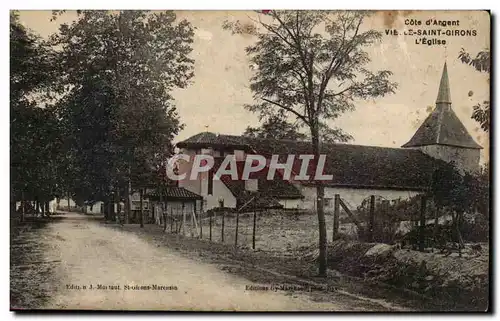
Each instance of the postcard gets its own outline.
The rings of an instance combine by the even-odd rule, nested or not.
[[[488,311],[490,306],[490,50],[491,24],[489,11],[294,11],[277,9],[240,11],[57,10],[53,11],[10,11],[10,306],[12,311],[38,310],[157,311],[322,311],[343,312]]]

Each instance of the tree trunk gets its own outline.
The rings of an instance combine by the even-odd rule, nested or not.
[[[459,212],[461,213],[457,213],[457,226],[456,226],[458,237],[459,245],[459,249],[465,248],[464,243],[461,233],[461,229],[463,221],[463,212]],[[459,253],[461,254],[461,250]]]
[[[439,225],[439,218],[440,208],[438,207],[436,207],[435,212],[434,229],[433,233],[434,235],[434,239],[435,247],[439,246],[438,245],[438,241]]]
[[[166,223],[167,217],[165,211],[165,204],[163,198],[163,189],[164,188],[160,187],[160,206],[163,223],[163,232],[166,232],[167,226],[167,221]]]
[[[21,222],[24,222],[25,220],[25,202],[24,191],[22,191],[21,202]]]
[[[144,213],[143,208],[143,190],[144,189],[140,188],[140,227],[142,228],[144,227],[143,216]]]
[[[48,200],[46,203],[45,201],[45,212],[48,217],[50,213],[50,205]]]
[[[41,205],[41,216],[42,218],[45,217],[45,202],[43,202],[39,205]]]
[[[67,198],[68,211],[70,211],[70,194],[68,191],[67,196],[68,200]]]
[[[130,177],[131,173],[130,165],[129,164],[128,173],[128,182],[126,190],[125,200],[126,204],[125,205],[125,223],[128,224],[130,223],[130,219],[131,203],[130,194],[131,196],[131,181]]]
[[[327,243],[326,226],[324,208],[324,187],[322,181],[318,180],[315,180],[317,197],[316,203],[317,215],[318,219],[319,239],[319,250],[318,265],[319,263],[318,272],[319,276],[326,276],[327,266]],[[320,153],[319,130],[317,125],[311,128],[313,152],[314,153],[315,171],[318,171],[318,166]]]
[[[130,198],[131,184],[130,179],[129,179],[127,187],[125,191],[125,198],[124,196],[125,202],[125,224],[129,224],[130,222],[130,217],[131,203]]]
[[[11,199],[10,204],[10,209],[11,215],[14,215],[16,211],[16,201],[13,199]]]
[[[39,212],[40,210],[40,206],[38,198],[38,196],[36,196],[35,199],[35,215],[33,216],[38,217]]]
[[[108,206],[107,220],[112,221],[114,217],[114,204],[113,193],[112,193],[109,195]]]
[[[455,226],[456,240],[457,244],[458,242],[459,254],[461,254],[461,248],[463,248],[463,241],[460,230],[459,223],[459,213],[455,212],[456,213],[452,213],[452,221],[454,228]]]
[[[8,217],[12,218],[16,213],[16,196],[12,185],[11,183],[10,190],[10,216]]]
[[[374,217],[375,211],[375,196],[373,195],[370,196],[369,215],[369,222],[368,237],[368,241],[373,243],[374,239],[375,221]]]
[[[425,248],[425,236],[426,218],[425,220],[426,212],[426,206],[427,202],[425,194],[421,196],[420,215],[419,238],[419,251],[424,252]]]
[[[120,218],[121,209],[120,202],[120,196],[119,189],[117,186],[116,193],[115,201],[116,203],[116,214],[115,212],[116,218],[114,218],[118,221]]]

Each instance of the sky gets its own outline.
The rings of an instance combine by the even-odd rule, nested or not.
[[[453,109],[475,140],[483,147],[481,158],[484,163],[489,157],[489,138],[481,129],[478,123],[471,119],[472,106],[489,98],[489,75],[478,72],[471,67],[460,62],[458,58],[459,50],[463,48],[475,55],[478,51],[490,48],[490,15],[484,11],[423,11],[411,12],[380,11],[375,13],[363,23],[363,28],[372,28],[383,33],[382,41],[367,49],[372,61],[368,66],[372,70],[386,69],[394,72],[391,80],[398,83],[398,88],[394,94],[373,100],[355,102],[356,109],[343,115],[329,125],[341,128],[355,138],[349,143],[390,147],[399,147],[408,141],[434,107],[443,65],[447,61]],[[192,56],[195,60],[195,75],[190,86],[174,91],[173,95],[184,128],[174,140],[177,142],[203,131],[208,131],[229,134],[241,134],[247,126],[259,126],[257,115],[245,110],[243,106],[254,102],[249,86],[249,81],[252,74],[245,48],[257,40],[249,34],[233,35],[221,27],[225,20],[252,23],[251,18],[257,18],[257,13],[250,11],[177,11],[178,17],[186,19],[196,27]],[[76,16],[76,12],[68,11],[55,22],[50,22],[51,11],[21,11],[21,22],[44,38],[56,32],[60,23],[72,21]],[[437,29],[454,31],[475,30],[475,35],[428,37],[447,41],[446,45],[433,45],[417,44],[423,37],[402,35],[403,31]],[[425,25],[431,19],[454,22],[455,26],[440,27]],[[386,29],[398,30],[399,35],[386,35]],[[423,24],[419,26],[413,25],[419,21]]]

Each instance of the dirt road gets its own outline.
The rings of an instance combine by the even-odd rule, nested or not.
[[[168,248],[155,246],[133,234],[108,226],[81,214],[67,213],[63,218],[47,225],[37,238],[44,248],[41,261],[52,262],[53,270],[41,286],[47,287],[50,293],[49,298],[41,308],[56,309],[96,309],[143,310],[232,310],[282,311],[287,310],[357,311],[370,309],[363,301],[348,297],[338,302],[313,302],[307,292],[273,291],[262,289],[263,284],[255,284],[241,277],[222,271],[213,265],[187,258]]]

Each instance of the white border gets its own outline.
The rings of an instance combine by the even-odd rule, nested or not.
[[[7,45],[9,37],[7,24],[9,20],[8,10],[12,9],[27,10],[59,9],[170,9],[197,10],[216,10],[220,9],[231,10],[260,9],[393,9],[407,10],[414,9],[426,10],[449,9],[461,10],[466,9],[491,9],[493,13],[498,13],[499,1],[485,1],[451,2],[447,3],[427,0],[413,1],[366,1],[352,0],[347,2],[343,1],[308,0],[304,1],[292,0],[271,1],[267,0],[254,0],[250,2],[213,0],[209,1],[198,0],[194,1],[159,1],[143,0],[139,1],[121,0],[109,0],[105,2],[101,0],[71,1],[56,0],[34,1],[18,1],[12,2],[2,2],[1,6],[4,7],[0,16],[2,22],[0,31],[2,64],[0,65],[2,77],[1,96],[3,101],[0,118],[3,124],[0,128],[1,141],[2,145],[0,149],[2,154],[1,163],[4,173],[0,192],[3,208],[1,217],[3,221],[0,226],[3,239],[1,250],[1,256],[4,260],[1,266],[2,281],[0,285],[2,302],[1,313],[1,320],[14,318],[14,313],[9,313],[9,240],[8,208],[9,200],[9,130],[8,102],[9,96],[9,50]],[[265,316],[256,316],[260,319],[289,318],[312,318],[316,316],[331,317],[324,315],[274,315]],[[350,317],[387,318],[397,317],[397,315],[390,316],[384,315],[358,315]],[[79,315],[79,317],[91,317],[95,319],[100,319],[104,316],[90,315]],[[495,231],[499,231],[500,219],[498,216],[495,221]],[[183,316],[185,320],[199,318],[201,315]],[[500,248],[498,240],[495,236],[493,249]],[[498,126],[499,120],[499,113],[495,113],[494,123]],[[495,268],[498,268],[496,255],[492,257]],[[128,315],[134,318],[142,319],[146,316]],[[493,306],[498,307],[498,292]],[[494,30],[495,40],[498,41],[498,30]],[[340,321],[348,316],[335,315]],[[25,317],[27,320],[39,317],[34,315]],[[440,315],[431,317],[439,319],[447,317]],[[175,315],[167,315],[169,319],[178,317]],[[494,61],[499,57],[495,50]],[[499,163],[495,157],[495,169]],[[497,205],[492,213],[497,214]],[[499,141],[495,130],[495,141]],[[59,316],[65,320],[70,316]],[[120,316],[109,316],[111,320]],[[220,318],[220,315],[214,315],[210,317]],[[420,317],[417,315],[407,316],[403,317]],[[493,101],[493,109],[497,106]],[[237,317],[249,317],[241,315]],[[494,22],[499,18],[495,17]],[[497,184],[497,174],[495,180]],[[456,317],[452,315],[448,317]]]

